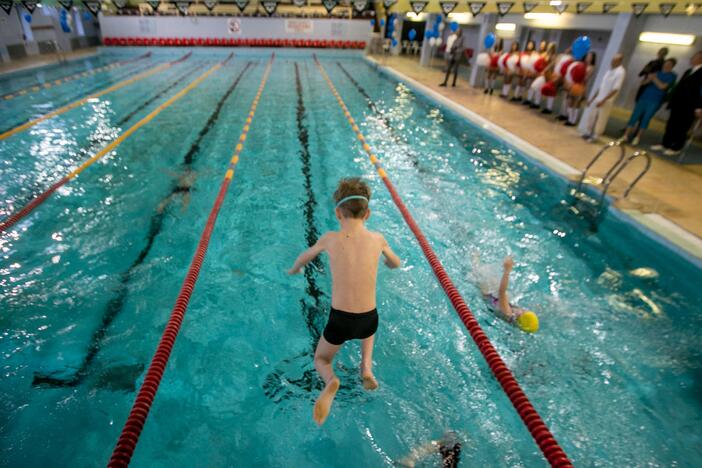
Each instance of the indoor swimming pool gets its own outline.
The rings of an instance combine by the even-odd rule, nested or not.
[[[308,50],[277,52],[214,230],[196,288],[132,462],[133,466],[295,466],[324,467],[391,466],[414,448],[453,430],[462,442],[464,466],[543,466],[545,460],[461,323]],[[271,57],[270,49],[184,49],[105,48],[95,57],[0,77],[0,95],[30,89],[0,103],[0,222],[17,213],[112,142],[118,142],[0,234],[0,351],[3,357],[0,384],[0,466],[91,466],[107,464],[160,338]],[[385,74],[356,52],[317,52],[321,64],[473,313],[575,466],[690,466],[702,459],[702,299],[700,267],[610,212],[595,234],[563,204],[569,184],[508,144]],[[359,346],[355,343],[340,351],[337,369],[342,385],[329,420],[319,429],[311,419],[313,402],[322,386],[312,366],[313,349],[327,318],[332,283],[325,263],[293,278],[286,274],[299,252],[336,224],[332,194],[340,177],[364,176],[373,189],[369,227],[382,232],[405,264],[398,271],[381,268],[378,280],[379,327],[374,354],[378,391],[365,392],[358,378]],[[471,258],[478,252],[484,262],[499,263],[508,252],[514,256],[513,300],[538,312],[542,326],[537,334],[526,335],[489,313],[471,273]],[[115,89],[19,131],[12,130],[113,85]],[[45,88],[43,83],[120,62],[115,66]]]

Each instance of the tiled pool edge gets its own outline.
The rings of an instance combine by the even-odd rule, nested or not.
[[[384,65],[371,57],[364,55],[365,59],[384,73],[400,81],[404,82],[414,89],[471,122],[503,139],[534,162],[553,174],[562,178],[569,182],[574,176],[579,177],[582,172],[520,138],[476,113],[449,99],[419,82],[390,67]],[[637,210],[621,210],[614,207],[610,203],[608,207],[609,213],[634,227],[643,234],[665,245],[685,258],[699,268],[702,268],[702,240],[661,215],[656,213],[644,213]]]

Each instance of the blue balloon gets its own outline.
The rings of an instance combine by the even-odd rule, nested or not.
[[[24,19],[27,23],[31,23],[32,21],[32,15],[28,13],[25,13],[23,17]]]
[[[484,45],[486,49],[489,49],[495,44],[496,38],[494,33],[490,32],[486,36],[484,40]]]
[[[375,26],[375,19],[371,19],[370,22],[371,26]]]
[[[385,20],[386,19],[382,18],[380,20],[380,24],[381,28],[383,26],[385,26]]]
[[[452,32],[456,32],[457,31],[459,27],[458,23],[454,21],[450,23],[450,29]]]
[[[398,43],[396,39],[393,38],[392,41],[392,46],[395,47],[396,47]]]
[[[412,41],[416,39],[417,33],[415,29],[411,29],[408,34],[408,37],[410,41]]]
[[[589,51],[591,47],[591,42],[588,36],[579,36],[574,42],[572,46],[572,51],[573,57],[577,60],[582,60],[586,56]]]
[[[90,13],[86,11],[86,12],[83,13],[83,20],[86,21],[86,22],[91,20],[92,18],[91,13]]]

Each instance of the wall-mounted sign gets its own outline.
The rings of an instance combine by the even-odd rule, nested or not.
[[[12,0],[0,0],[0,9],[4,10],[8,16],[11,12],[13,4]]]
[[[68,11],[72,8],[73,4],[73,0],[58,0],[58,3],[67,11]]]
[[[229,18],[227,22],[227,31],[229,35],[236,35],[240,34],[241,30],[241,23],[239,19],[237,18]]]
[[[204,0],[204,2],[203,2],[208,11],[212,11],[217,5],[218,4],[218,0]]]
[[[269,16],[273,14],[276,11],[278,4],[277,0],[265,0],[261,3],[264,9]]]
[[[311,20],[307,19],[285,19],[285,29],[286,33],[291,34],[295,34],[308,35],[313,33],[314,29],[314,24]]]
[[[427,5],[428,1],[410,1],[410,4],[412,9],[415,14],[419,14],[420,13],[424,10]]]
[[[617,3],[613,2],[604,2],[602,6],[602,11],[605,15],[607,13],[615,7],[617,6]]]
[[[24,6],[29,12],[31,15],[35,11],[38,1],[34,0],[22,0],[22,3]]]
[[[471,12],[474,17],[477,17],[485,6],[487,4],[484,2],[469,2],[468,5]]]

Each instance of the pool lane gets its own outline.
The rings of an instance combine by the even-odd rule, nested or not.
[[[8,138],[16,134],[24,131],[42,122],[53,118],[82,105],[93,99],[95,99],[124,87],[130,85],[173,66],[188,58],[190,54],[190,52],[179,59],[158,65],[154,66],[149,65],[147,70],[141,71],[147,67],[128,72],[128,78],[124,76],[120,78],[120,81],[106,88],[102,84],[90,90],[89,94],[68,104],[66,104],[39,117],[29,119],[24,122],[0,131],[0,141]],[[100,91],[94,92],[96,89],[101,89]]]
[[[67,83],[94,75],[106,71],[110,71],[141,60],[151,56],[151,51],[134,58],[119,60],[93,69],[62,76],[51,80],[41,84],[30,85],[12,92],[0,94],[0,100],[9,100],[32,93],[47,89],[55,88]]]
[[[0,222],[0,234],[7,230],[30,213],[41,204],[57,190],[77,176],[91,165],[105,156],[119,145],[133,133],[143,126],[149,123],[152,119],[179,99],[201,84],[207,77],[218,70],[231,59],[232,55],[231,53],[228,58],[204,72],[184,88],[155,109],[149,114],[136,123],[78,167],[53,184],[41,194],[33,199],[21,208],[8,216]]]
[[[122,310],[129,291],[130,283],[134,274],[148,256],[156,238],[162,230],[164,218],[169,207],[178,197],[189,197],[193,181],[190,174],[195,159],[199,153],[201,143],[218,120],[223,106],[227,101],[253,62],[248,61],[218,102],[212,113],[184,156],[182,166],[182,175],[155,209],[149,223],[149,230],[146,236],[145,245],[128,268],[119,275],[120,280],[112,297],[105,308],[99,326],[93,333],[86,353],[78,369],[71,375],[66,375],[65,370],[59,370],[49,374],[35,372],[32,385],[40,387],[69,387],[81,384],[89,374],[93,362],[100,350],[106,337],[107,331],[117,316]],[[138,373],[143,370],[143,366],[136,366],[133,370]],[[179,80],[169,86],[169,88],[174,86]],[[195,70],[191,70],[185,74],[190,74]]]

